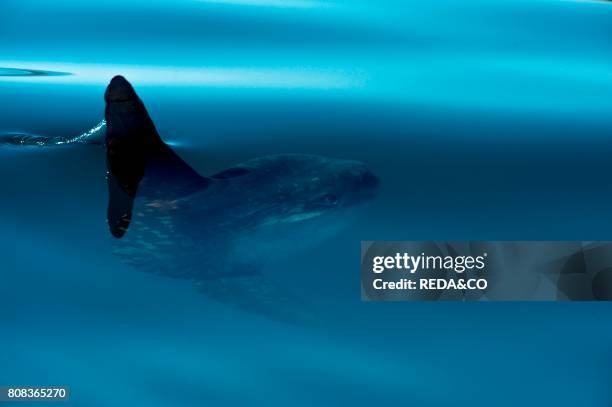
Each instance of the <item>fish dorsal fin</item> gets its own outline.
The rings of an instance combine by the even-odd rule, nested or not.
[[[105,92],[106,150],[108,176],[109,200],[107,217],[111,233],[118,238],[124,236],[131,220],[133,203],[137,195],[152,199],[176,199],[205,188],[211,181],[207,178],[201,176],[186,163],[169,147],[161,139],[144,105],[128,81],[120,75],[112,79]]]

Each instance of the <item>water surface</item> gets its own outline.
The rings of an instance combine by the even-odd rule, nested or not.
[[[1,201],[0,342],[0,384],[71,386],[73,405],[94,406],[126,405],[169,406],[266,404],[271,405],[531,405],[604,406],[612,401],[611,305],[590,303],[361,303],[359,291],[359,240],[482,239],[611,240],[612,73],[612,4],[593,1],[525,0],[479,1],[355,1],[277,0],[44,2],[24,0],[3,2],[0,14],[0,95],[0,132],[71,138],[95,126],[103,118],[103,91],[111,76],[122,73],[134,84],[162,134],[195,169],[206,175],[247,159],[270,153],[299,152],[362,160],[383,180],[379,198],[357,219],[331,241],[269,266],[265,273],[320,311],[316,323],[306,327],[275,322],[219,304],[198,295],[189,283],[136,272],[112,257],[105,219],[106,197],[104,154],[100,147],[0,148]]]

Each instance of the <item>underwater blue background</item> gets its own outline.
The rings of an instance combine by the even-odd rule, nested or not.
[[[71,388],[70,406],[340,405],[609,406],[612,402],[612,305],[605,303],[366,303],[360,301],[359,254],[361,240],[487,239],[612,240],[612,3],[592,1],[530,0],[405,1],[229,0],[69,1],[1,0],[0,5],[0,132],[18,132],[49,136],[76,136],[103,119],[103,91],[111,76],[121,73],[134,84],[162,135],[196,169],[205,175],[262,154],[296,152],[362,160],[383,180],[377,200],[332,240],[268,266],[266,273],[319,311],[316,322],[307,326],[280,323],[233,309],[199,295],[190,283],[136,272],[113,257],[105,219],[107,194],[103,151],[98,147],[0,149],[0,385],[65,385]],[[15,69],[31,69],[72,74],[17,76]]]

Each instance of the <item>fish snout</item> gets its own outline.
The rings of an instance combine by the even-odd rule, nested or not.
[[[131,84],[122,76],[118,75],[113,77],[106,89],[105,94],[105,100],[107,103],[116,102],[120,102],[133,100],[136,98],[136,94]]]

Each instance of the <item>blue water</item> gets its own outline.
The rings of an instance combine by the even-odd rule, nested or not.
[[[71,406],[345,405],[476,406],[610,406],[612,394],[612,306],[604,303],[362,303],[359,296],[359,240],[479,239],[612,240],[612,3],[593,1],[529,0],[404,1],[230,0],[69,1],[3,0],[0,6],[0,131],[56,137],[77,135],[97,124],[103,116],[103,90],[113,74],[123,74],[134,84],[164,138],[196,169],[205,175],[262,154],[289,152],[311,153],[364,161],[383,181],[378,199],[334,239],[269,266],[265,273],[319,311],[316,321],[306,326],[275,322],[199,296],[190,283],[136,272],[113,257],[105,219],[106,197],[104,154],[99,147],[0,149],[0,220],[0,385],[65,385],[71,387]]]

